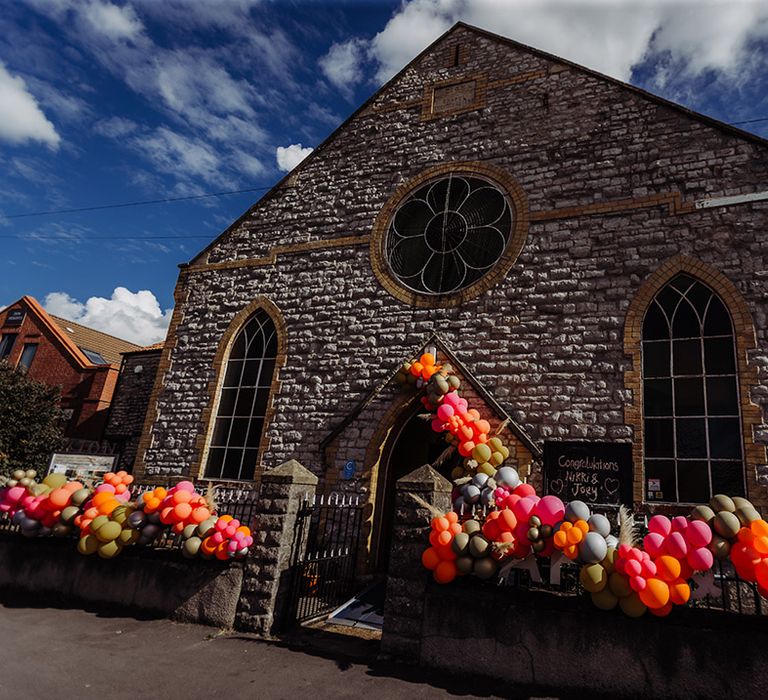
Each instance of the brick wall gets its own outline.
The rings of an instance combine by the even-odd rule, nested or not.
[[[105,439],[118,443],[121,451],[117,469],[132,470],[145,419],[154,382],[161,356],[161,349],[142,352],[128,353],[124,357],[110,409],[109,417],[105,431]]]
[[[634,369],[623,343],[627,311],[646,279],[674,256],[685,255],[721,272],[736,289],[753,319],[756,333],[747,361],[755,380],[746,388],[750,399],[762,409],[745,426],[746,440],[765,443],[766,428],[761,426],[768,398],[768,344],[766,318],[768,243],[763,234],[768,218],[768,201],[694,210],[694,199],[760,191],[768,180],[768,151],[762,142],[719,128],[590,73],[460,26],[432,51],[424,55],[350,119],[345,126],[181,275],[177,292],[177,307],[148,423],[154,426],[143,436],[141,468],[153,474],[199,473],[204,411],[218,379],[213,366],[221,340],[234,317],[260,294],[270,299],[284,319],[286,354],[262,463],[268,467],[294,457],[318,474],[325,469],[319,443],[366,395],[437,332],[536,442],[556,438],[633,440],[635,423],[626,413],[635,399],[624,375]],[[506,171],[522,192],[529,222],[521,252],[502,279],[475,297],[444,308],[417,308],[392,296],[373,272],[370,251],[375,221],[398,188],[430,168],[457,161],[488,164]],[[425,97],[435,83],[460,76],[484,74],[482,103],[472,110],[435,118],[424,113]],[[765,474],[765,449],[749,452],[748,475],[754,490],[758,471]],[[462,62],[447,68],[450,42],[461,42]],[[346,455],[338,452],[329,469],[340,470]],[[764,488],[749,495],[765,503]]]

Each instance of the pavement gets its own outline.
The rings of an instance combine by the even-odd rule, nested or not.
[[[453,677],[413,667],[377,662],[378,640],[331,634],[322,630],[307,630],[283,643],[264,642],[248,634],[221,631],[208,627],[176,623],[163,619],[141,620],[101,611],[13,604],[0,602],[0,700],[151,700],[228,700],[232,698],[315,700],[322,698],[387,698],[441,698],[453,696],[465,698],[532,697],[522,688],[513,693],[498,683]]]

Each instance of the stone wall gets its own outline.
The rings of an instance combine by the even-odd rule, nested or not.
[[[161,349],[125,354],[110,409],[105,435],[105,439],[118,444],[121,451],[116,469],[132,470],[147,411],[151,394],[161,355]]]
[[[437,332],[535,441],[563,438],[632,441],[636,425],[625,412],[635,399],[624,378],[631,365],[623,344],[625,316],[644,280],[673,256],[686,255],[722,272],[742,296],[755,324],[757,344],[748,357],[757,380],[743,389],[764,411],[745,423],[746,440],[765,444],[768,431],[761,418],[768,403],[768,343],[765,304],[768,294],[768,242],[763,234],[768,218],[768,201],[697,210],[694,199],[760,191],[768,180],[768,153],[765,142],[703,119],[561,61],[460,26],[385,87],[291,175],[180,274],[174,320],[151,413],[154,424],[144,437],[138,466],[150,474],[200,474],[199,434],[208,428],[203,419],[219,343],[232,319],[259,294],[268,297],[281,312],[286,330],[286,363],[280,372],[280,391],[272,396],[276,414],[267,429],[271,442],[255,472],[294,457],[318,474],[326,468],[319,444],[371,389],[389,378],[399,361],[410,356]],[[530,220],[526,243],[506,277],[480,295],[449,308],[415,308],[392,297],[376,279],[369,251],[374,220],[398,187],[431,167],[457,161],[487,163],[506,170],[524,191]],[[423,117],[424,95],[436,81],[480,73],[486,77],[484,104],[478,109],[434,119]],[[765,450],[750,453],[747,481],[755,487],[757,472],[765,473]],[[448,48],[460,41],[465,63],[447,68]],[[338,473],[346,456],[340,452],[328,468]],[[765,488],[751,499],[765,501]]]

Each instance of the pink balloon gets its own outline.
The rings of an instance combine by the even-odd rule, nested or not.
[[[512,508],[514,514],[519,522],[527,522],[533,510],[536,505],[536,501],[530,496],[526,496],[517,501]]]
[[[665,537],[671,533],[671,522],[666,516],[660,515],[655,515],[648,521],[648,530],[652,533],[657,533]]]
[[[446,404],[442,404],[437,410],[437,416],[440,420],[443,423],[447,422],[454,414],[454,410],[453,406]]]
[[[641,561],[641,574],[645,579],[650,578],[656,575],[657,571],[657,567],[655,563],[649,559]]]
[[[629,559],[629,553],[631,552],[632,548],[629,544],[620,544],[618,552],[619,556],[623,559]]]
[[[178,490],[187,491],[191,493],[195,491],[195,487],[193,483],[189,481],[182,481],[177,483],[174,489]]]
[[[111,484],[104,483],[95,488],[94,494],[95,493],[108,492],[114,494],[115,492],[115,487]]]
[[[439,433],[444,431],[444,423],[438,418],[432,419],[431,426],[433,431]]]
[[[696,549],[707,546],[711,542],[712,534],[710,527],[705,521],[696,520],[689,523],[688,527],[685,533],[685,537],[692,548]]]
[[[688,547],[684,537],[680,532],[672,532],[666,539],[665,544],[665,548],[668,554],[678,559],[685,559],[688,552]]]
[[[677,516],[672,519],[671,524],[671,528],[673,532],[678,532],[685,533],[688,527],[689,523],[688,519],[683,516]]]
[[[665,538],[657,532],[652,532],[644,537],[643,542],[645,551],[649,553],[650,556],[655,557],[660,556],[663,552]]]
[[[627,575],[631,577],[637,577],[641,576],[642,572],[642,566],[640,562],[633,559],[629,559],[626,563],[624,568]]]
[[[518,495],[521,497],[526,497],[535,496],[535,490],[533,486],[527,483],[521,483],[514,489],[513,493]]]
[[[448,405],[455,409],[460,398],[457,392],[453,391],[446,394],[443,398],[443,405]]]
[[[456,407],[457,413],[463,416],[467,413],[468,407],[468,403],[465,399],[461,398],[457,403]]]
[[[225,539],[224,535],[225,534],[220,531],[216,531],[211,537],[211,541],[217,545],[222,543]]]
[[[712,567],[714,559],[711,551],[705,547],[700,547],[700,548],[689,551],[687,557],[687,561],[688,563],[694,571],[707,571]]]
[[[6,496],[8,500],[14,503],[18,502],[26,493],[26,488],[19,486],[15,486],[8,489]]]
[[[647,580],[639,576],[631,576],[629,582],[630,586],[634,591],[639,592],[644,590],[647,586]]]
[[[563,519],[565,508],[563,502],[557,497],[553,495],[547,495],[539,500],[534,509],[534,514],[540,518],[543,524],[552,526]]]

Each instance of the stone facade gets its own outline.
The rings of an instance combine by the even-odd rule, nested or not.
[[[145,419],[150,398],[161,356],[161,347],[157,348],[124,354],[105,432],[105,439],[114,442],[120,453],[116,469],[132,470]]]
[[[202,475],[205,439],[231,324],[257,298],[268,299],[286,353],[270,398],[274,410],[254,475],[293,457],[334,486],[346,460],[354,453],[370,490],[382,432],[372,427],[397,415],[391,408],[401,399],[388,384],[399,363],[417,353],[436,333],[539,448],[546,439],[632,441],[638,428],[637,362],[624,343],[628,310],[648,279],[672,260],[684,257],[706,274],[725,277],[746,314],[737,328],[746,357],[740,358],[748,492],[757,505],[768,506],[765,494],[768,387],[768,328],[765,305],[768,294],[768,201],[744,201],[716,207],[700,204],[708,198],[759,193],[768,181],[768,150],[764,141],[567,62],[464,25],[457,25],[369,100],[317,150],[180,273],[174,314],[139,452],[137,470],[148,475]],[[515,209],[525,228],[521,251],[500,280],[473,295],[459,294],[430,308],[405,302],[388,291],[376,267],[377,221],[394,194],[433,168],[451,165],[470,171],[488,166],[505,171],[516,184]],[[369,395],[380,389],[334,445],[323,442]],[[471,101],[457,92],[435,94],[442,86],[473,83]],[[636,482],[642,483],[642,464],[635,462]]]

